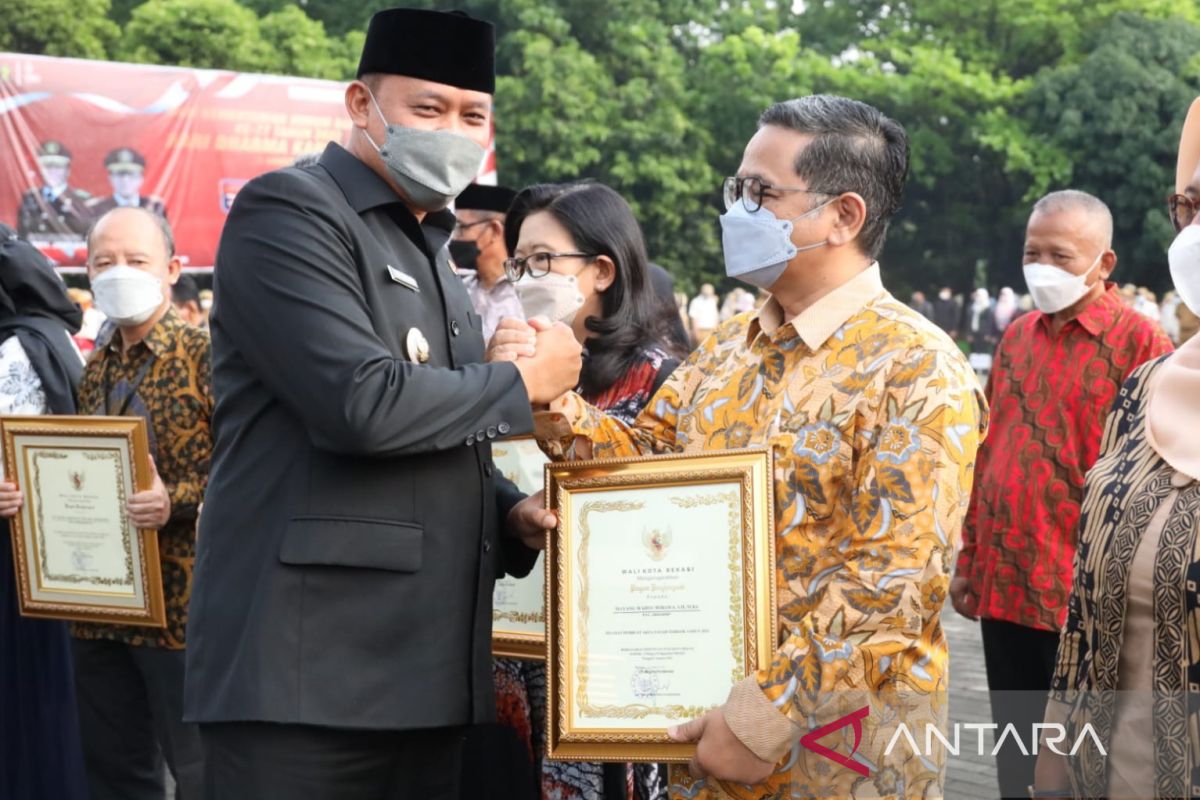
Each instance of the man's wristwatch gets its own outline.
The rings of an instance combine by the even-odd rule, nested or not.
[[[1033,785],[1027,787],[1028,797],[1036,800],[1036,798],[1073,798],[1075,795],[1071,789],[1045,790],[1039,790]]]

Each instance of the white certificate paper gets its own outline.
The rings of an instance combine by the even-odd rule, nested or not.
[[[577,732],[660,729],[698,716],[724,702],[732,685],[744,677],[745,628],[743,606],[741,483],[729,482],[573,494],[570,507],[575,534],[570,555],[574,560],[566,616],[574,622],[568,667],[574,675],[575,696],[570,701],[570,727]]]
[[[537,651],[544,642],[545,628],[545,581],[544,556],[540,555],[529,575],[521,579],[505,577],[496,581],[493,599],[493,635],[539,646],[533,648]],[[530,495],[543,493],[544,467],[548,460],[533,439],[515,439],[492,444],[492,456],[497,469],[523,492]]]
[[[29,499],[41,538],[39,556],[40,588],[52,591],[82,590],[97,593],[134,596],[136,592],[133,539],[136,534],[125,510],[127,495],[124,483],[122,453],[118,448],[87,450],[29,446],[26,452],[36,490]]]
[[[148,601],[144,584],[142,541],[126,510],[127,499],[136,491],[132,483],[132,451],[126,439],[110,436],[60,436],[52,434],[15,433],[13,440],[19,452],[15,475],[27,498],[21,513],[20,537],[31,562],[27,600],[41,604],[65,604],[80,608],[92,605],[133,611],[145,608]]]

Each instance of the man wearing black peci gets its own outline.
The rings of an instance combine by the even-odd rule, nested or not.
[[[202,724],[210,798],[305,799],[457,798],[464,728],[494,718],[490,643],[492,586],[498,574],[527,572],[555,517],[495,473],[491,441],[533,431],[530,404],[546,403],[576,384],[581,352],[569,328],[561,325],[538,335],[533,359],[485,365],[480,321],[446,255],[455,217],[444,210],[479,171],[490,131],[494,68],[493,26],[458,13],[389,9],[372,17],[357,75],[346,91],[346,108],[354,129],[347,149],[331,143],[315,164],[267,173],[242,188],[231,210],[217,254],[212,327],[216,397],[214,464],[201,526],[189,634],[186,716]]]

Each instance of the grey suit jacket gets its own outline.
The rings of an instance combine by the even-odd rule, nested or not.
[[[506,566],[514,575],[529,572],[536,554],[503,535],[503,518],[521,495],[493,469],[490,441],[533,431],[529,401],[519,374],[511,364],[484,364],[480,321],[444,251],[454,218],[444,211],[418,224],[386,182],[344,149],[331,144],[316,165],[272,171],[242,188],[225,225],[216,261],[215,306],[212,318],[215,448],[199,538],[188,631],[185,716],[192,721],[255,720],[362,729],[416,729],[490,720],[494,714],[490,646],[492,584]],[[417,339],[427,341],[428,363],[416,363]]]

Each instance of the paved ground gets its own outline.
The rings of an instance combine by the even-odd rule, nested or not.
[[[986,692],[987,684],[979,625],[958,615],[947,602],[942,619],[950,650],[950,712],[951,722],[987,722],[991,720],[991,712]],[[995,761],[990,754],[993,743],[991,735],[987,737],[983,756],[978,755],[976,736],[964,734],[961,741],[960,756],[948,756],[947,775],[944,796],[949,800],[993,800],[999,797]]]
[[[951,722],[988,722],[992,717],[986,693],[987,685],[979,625],[959,616],[947,602],[943,621],[951,656],[951,687],[950,710]],[[959,757],[949,756],[944,796],[948,800],[994,800],[999,797],[995,761],[990,752],[994,740],[989,733],[984,749],[985,755],[978,756],[975,735],[963,736]],[[174,789],[168,773],[168,798],[174,797]]]

